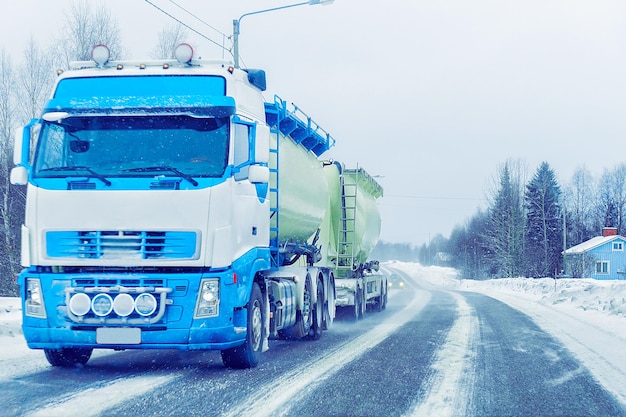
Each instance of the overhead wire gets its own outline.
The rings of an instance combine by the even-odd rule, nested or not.
[[[221,35],[225,38],[230,38],[230,35],[226,34],[222,32],[221,31],[200,18],[180,5],[173,0],[169,0],[170,2],[183,11],[192,17],[205,25],[216,32]]]
[[[215,41],[182,21],[161,8],[149,0],[144,1],[149,4],[161,12],[195,33],[205,39],[222,49],[230,51],[230,49],[226,48],[221,44]]]

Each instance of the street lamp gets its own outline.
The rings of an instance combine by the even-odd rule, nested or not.
[[[239,52],[238,39],[240,32],[240,23],[242,18],[249,15],[258,14],[282,9],[305,5],[318,5],[316,4],[328,5],[334,2],[334,0],[309,0],[309,1],[293,4],[262,10],[246,13],[242,15],[237,19],[233,20],[233,51],[235,66],[235,68],[239,68]]]

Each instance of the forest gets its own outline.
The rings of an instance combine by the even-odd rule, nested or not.
[[[498,168],[493,180],[492,190],[486,209],[477,211],[465,224],[455,226],[448,238],[439,234],[433,237],[430,242],[417,247],[407,244],[379,242],[374,254],[382,260],[416,261],[426,265],[443,265],[457,268],[465,279],[483,279],[519,277],[559,277],[563,275],[564,250],[602,234],[603,227],[616,227],[618,234],[623,234],[626,209],[626,163],[605,169],[599,178],[594,178],[584,164],[579,166],[566,185],[559,184],[555,173],[548,162],[542,162],[529,179],[528,170],[523,161],[510,159]]]

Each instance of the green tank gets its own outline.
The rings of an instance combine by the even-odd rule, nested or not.
[[[296,259],[301,254],[314,255],[316,265],[352,271],[364,264],[379,239],[381,220],[376,201],[383,193],[382,188],[363,168],[347,169],[340,163],[321,159],[321,155],[334,144],[334,139],[297,108],[288,111],[285,103],[277,97],[274,103],[266,103],[266,119],[273,132],[270,141],[270,148],[275,150],[270,159],[270,199],[273,209],[271,238],[277,250],[284,254],[287,262]]]
[[[327,263],[334,262],[339,269],[354,270],[366,262],[379,238],[381,227],[381,219],[376,200],[384,194],[382,188],[363,168],[348,169],[336,162],[326,166],[325,171],[330,190],[329,209],[330,217],[329,232],[329,249],[326,253]]]

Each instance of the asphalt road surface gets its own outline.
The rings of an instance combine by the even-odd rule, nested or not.
[[[525,416],[626,416],[626,409],[610,395],[566,349],[523,314],[494,299],[479,294],[445,290],[395,271],[406,283],[404,288],[391,290],[387,309],[379,313],[370,312],[358,323],[340,316],[319,341],[272,341],[259,366],[249,370],[231,370],[223,367],[219,352],[138,351],[113,352],[97,351],[85,367],[67,369],[47,367],[41,351],[41,366],[33,366],[32,354],[23,360],[23,372],[15,372],[0,381],[2,416],[256,416],[339,416],[343,417],[358,416]]]

